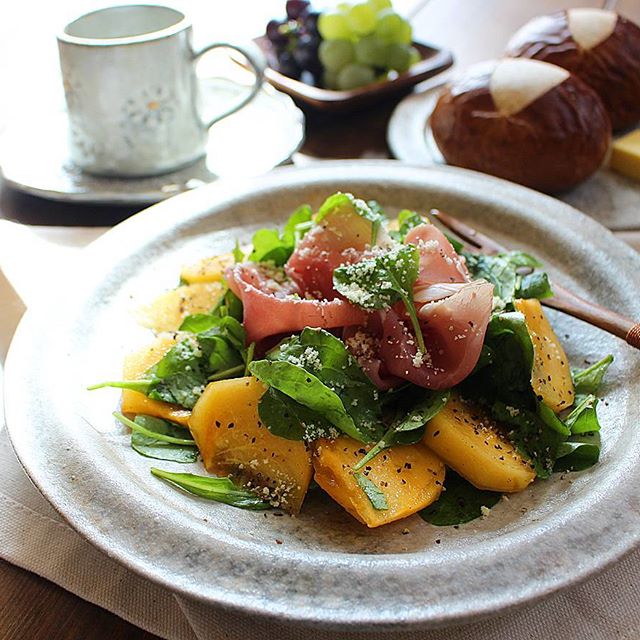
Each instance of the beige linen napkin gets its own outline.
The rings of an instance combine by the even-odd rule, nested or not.
[[[92,546],[73,530],[32,485],[16,459],[3,426],[0,421],[0,465],[3,481],[0,485],[0,557],[52,581],[82,598],[103,607],[134,624],[168,640],[308,640],[310,629],[283,625],[191,601],[136,575]],[[524,609],[477,623],[441,630],[381,635],[394,640],[600,640],[631,640],[639,637],[640,619],[640,549],[606,571],[579,586]],[[38,288],[47,285],[56,275],[38,268],[42,263],[62,267],[72,261],[78,248],[98,235],[101,230],[29,228],[0,221],[0,384],[4,348],[23,309],[2,273],[3,269],[27,303],[37,295]],[[373,634],[326,632],[314,628],[313,635],[318,640],[369,640]],[[32,259],[38,254],[37,265]]]

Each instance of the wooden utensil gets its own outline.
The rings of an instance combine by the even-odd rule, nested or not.
[[[591,324],[625,340],[630,346],[640,349],[640,322],[636,322],[630,318],[582,298],[558,284],[554,283],[552,287],[553,297],[541,300],[542,304],[555,309]],[[493,254],[508,251],[507,248],[452,216],[434,209],[430,214],[445,227],[453,232],[466,243],[467,247],[472,251],[479,251],[483,253]]]

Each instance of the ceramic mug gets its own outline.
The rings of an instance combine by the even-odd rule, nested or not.
[[[84,171],[100,175],[123,176],[157,175],[186,166],[204,155],[209,127],[247,105],[258,92],[263,81],[264,63],[241,47],[223,42],[214,43],[197,52],[192,49],[192,25],[183,13],[172,8],[156,5],[129,5],[109,7],[86,14],[68,24],[57,37],[69,120],[69,143],[72,162]],[[195,63],[205,53],[217,47],[231,48],[243,54],[253,69],[255,80],[247,95],[235,105],[206,122],[201,115],[199,84],[195,71]]]

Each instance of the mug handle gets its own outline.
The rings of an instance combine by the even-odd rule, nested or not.
[[[216,48],[229,48],[237,51],[244,56],[254,72],[255,78],[253,85],[247,95],[235,105],[208,121],[203,123],[204,128],[208,129],[213,125],[241,109],[253,99],[261,88],[264,79],[265,63],[261,59],[256,58],[245,49],[239,46],[224,42],[219,42],[208,45],[193,55],[193,59],[194,63],[205,54]]]

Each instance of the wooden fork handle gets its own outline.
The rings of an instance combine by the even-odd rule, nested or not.
[[[561,286],[553,282],[552,287],[555,296],[542,301],[545,306],[549,306],[591,324],[619,337],[636,349],[640,349],[640,324],[629,318],[597,304],[587,301]]]
[[[629,330],[625,338],[627,343],[635,348],[640,349],[640,323],[635,323]]]

